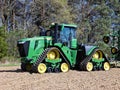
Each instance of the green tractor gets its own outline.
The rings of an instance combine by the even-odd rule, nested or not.
[[[37,37],[27,38],[19,40],[17,44],[18,48],[21,58],[21,69],[24,71],[36,72],[40,73],[51,72],[67,72],[71,69],[78,70],[86,71],[99,70],[109,70],[110,68],[110,64],[108,60],[104,54],[101,50],[99,50],[97,46],[89,46],[81,44],[78,44],[78,42],[76,38],[76,31],[77,27],[76,25],[66,24],[57,24],[57,23],[51,25],[50,30],[45,30],[43,29],[40,36]]]
[[[103,37],[103,41],[107,44],[108,44],[111,50],[111,54],[109,55],[110,59],[110,62],[112,66],[118,66],[116,65],[120,63],[120,30],[113,30],[110,34]]]

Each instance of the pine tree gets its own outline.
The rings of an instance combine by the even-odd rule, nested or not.
[[[88,43],[86,44],[91,43],[98,44],[99,40],[101,42],[103,35],[104,35],[110,31],[111,27],[112,19],[111,19],[112,17],[111,16],[113,12],[113,10],[107,5],[107,1],[103,0],[68,0],[70,4],[71,7],[73,8],[72,11],[75,15],[76,17],[73,19],[76,21],[74,21],[78,26],[79,27],[78,34],[79,32],[78,38],[81,38],[78,40],[82,40],[79,42]]]
[[[116,31],[120,30],[120,0],[108,0],[110,1],[106,4],[113,10],[112,19],[112,29],[114,30],[118,30]]]
[[[44,26],[44,27],[48,26],[52,23],[54,22],[61,23],[73,23],[72,20],[73,15],[74,14],[70,13],[71,8],[68,6],[68,2],[65,0],[35,0],[34,4],[33,5],[32,12],[33,12],[32,14],[33,18],[33,22],[38,26]]]
[[[111,29],[111,24],[112,24],[111,20],[112,22],[111,16],[113,12],[113,10],[108,6],[107,6],[105,2],[98,2],[98,1],[94,4],[91,6],[95,5],[93,9],[91,12],[90,17],[90,22],[92,30],[90,34],[89,35],[90,41],[93,40],[94,44],[96,42],[97,44],[100,40],[101,42],[101,40],[104,34],[105,35],[107,32],[108,34]],[[98,3],[99,4],[95,4],[97,3]]]

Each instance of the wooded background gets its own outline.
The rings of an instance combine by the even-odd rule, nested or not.
[[[78,42],[83,44],[98,45],[103,50],[107,53],[109,52],[108,46],[102,41],[103,36],[107,34],[108,34],[114,30],[120,30],[120,0],[0,0],[0,60],[3,60],[13,58],[18,58],[19,56],[17,49],[17,41],[22,38],[32,37],[34,36],[38,36],[40,31],[38,26],[41,26],[47,29],[53,22],[58,23],[64,23],[75,24],[78,26],[77,33]]]

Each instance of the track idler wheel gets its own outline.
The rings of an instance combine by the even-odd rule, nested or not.
[[[32,64],[29,64],[29,63],[25,65],[26,71],[31,71],[32,69]]]
[[[40,63],[37,68],[39,74],[40,73],[41,74],[46,72],[47,68],[47,67],[44,63]]]
[[[108,62],[104,62],[103,64],[103,68],[105,71],[110,70],[110,64]]]
[[[49,73],[53,72],[53,69],[50,67],[48,67],[47,72]]]
[[[32,64],[28,63],[22,63],[21,66],[22,71],[31,71],[32,69]]]
[[[55,68],[54,72],[55,71],[57,73],[61,72],[60,71],[60,69],[59,68]]]
[[[91,62],[87,62],[86,67],[86,71],[92,71],[94,67],[93,68],[93,63]]]
[[[69,65],[66,63],[62,63],[61,66],[61,71],[64,72],[68,72],[69,70]]]

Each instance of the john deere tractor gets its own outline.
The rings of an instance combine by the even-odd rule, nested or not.
[[[108,44],[111,49],[111,55],[108,56],[111,56],[110,59],[111,64],[113,65],[113,63],[116,67],[118,62],[119,64],[120,62],[120,30],[113,30],[110,34],[103,37],[103,41],[107,44]]]
[[[110,64],[108,60],[105,56],[103,52],[96,46],[89,46],[81,44],[78,44],[78,42],[76,38],[76,31],[77,27],[76,25],[66,24],[59,24],[55,23],[57,24],[52,24],[49,30],[42,30],[41,35],[37,37],[27,38],[19,40],[17,44],[18,48],[21,58],[21,69],[24,71],[29,71],[41,73],[50,72],[66,72],[70,70],[71,69],[86,71],[99,70],[109,70],[110,68]]]

